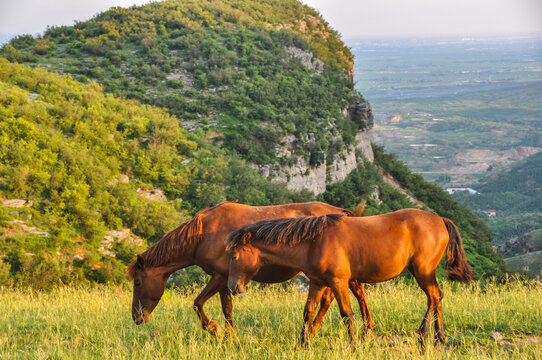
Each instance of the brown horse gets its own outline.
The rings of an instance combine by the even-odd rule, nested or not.
[[[128,271],[134,282],[132,310],[132,317],[137,325],[148,321],[151,313],[158,303],[164,291],[167,280],[171,274],[177,270],[196,264],[212,277],[210,281],[194,301],[194,308],[201,322],[202,327],[214,334],[220,329],[216,322],[208,319],[203,310],[204,303],[215,294],[219,293],[229,335],[235,336],[233,328],[231,294],[227,287],[227,282],[230,257],[225,251],[227,235],[234,230],[246,224],[264,219],[307,216],[314,216],[332,213],[342,213],[348,216],[355,216],[363,212],[363,202],[356,208],[356,213],[320,202],[297,203],[273,206],[251,206],[230,202],[224,202],[214,207],[199,212],[194,218],[167,234],[130,264]],[[254,280],[267,283],[278,283],[291,279],[299,274],[299,270],[289,267],[271,265],[264,267],[254,276]],[[366,316],[370,324],[374,326],[366,304],[363,284],[354,283],[350,284],[358,299],[362,311]],[[334,296],[329,289],[322,298],[321,308],[314,325],[317,329]]]
[[[231,234],[228,239],[228,250],[231,256],[228,286],[233,294],[244,292],[244,286],[263,266],[276,265],[298,269],[306,274],[310,280],[309,294],[305,308],[302,341],[306,342],[306,335],[311,333],[311,325],[309,321],[313,316],[316,303],[326,286],[331,288],[337,299],[341,315],[353,342],[356,336],[348,290],[349,282],[374,283],[385,281],[398,276],[407,268],[427,295],[428,309],[419,330],[423,346],[431,320],[435,317],[435,336],[437,341],[444,342],[442,309],[441,302],[443,295],[437,283],[435,270],[446,249],[446,263],[448,278],[466,283],[471,282],[472,274],[467,263],[458,229],[451,220],[418,209],[405,209],[388,214],[361,218],[357,217],[349,218],[339,214],[290,219],[273,219],[247,225]]]

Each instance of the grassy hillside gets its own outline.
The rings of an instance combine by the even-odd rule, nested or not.
[[[262,205],[314,199],[310,193],[297,194],[286,190],[283,184],[275,184],[264,178],[235,155],[208,143],[206,134],[201,132],[189,133],[180,126],[178,120],[161,110],[105,95],[96,83],[84,84],[39,68],[33,69],[0,59],[0,102],[2,106],[0,117],[0,195],[5,200],[22,199],[23,207],[0,207],[1,233],[0,253],[4,256],[0,267],[0,282],[25,284],[45,288],[59,282],[69,283],[87,280],[102,282],[125,280],[124,267],[141,250],[197,211],[227,199]],[[369,200],[368,213],[376,214],[413,206],[405,196],[384,181],[376,165],[360,164],[359,168],[344,182],[331,187],[320,199],[352,209],[361,198],[369,196],[378,188],[378,200]],[[477,249],[467,249],[485,259],[473,261],[477,275],[500,274],[497,257]],[[128,229],[134,237],[105,241],[112,230]],[[491,241],[487,237],[466,233],[482,245]],[[461,215],[452,218],[462,226]],[[163,198],[151,196],[161,191]]]
[[[89,280],[101,282],[125,280],[124,267],[140,251],[197,211],[229,198],[251,204],[266,204],[290,202],[310,199],[313,194],[293,194],[281,184],[272,184],[236,156],[207,143],[206,135],[201,132],[190,134],[179,125],[179,121],[161,109],[143,105],[104,94],[100,85],[95,83],[83,84],[67,76],[63,77],[43,69],[13,64],[0,57],[0,197],[5,200],[0,208],[0,283],[16,283],[47,287],[55,283]],[[105,241],[111,230],[119,230],[130,229],[131,236],[113,241]],[[20,207],[9,207],[10,200],[22,200]]]
[[[505,245],[501,246],[499,250],[507,257],[524,254],[529,252],[542,251],[542,229],[538,229],[529,232],[521,237],[509,240]]]
[[[505,258],[506,265],[511,271],[517,273],[526,274],[534,278],[540,279],[542,276],[542,251],[537,251]]]
[[[479,189],[480,194],[470,195],[466,193],[457,193],[453,195],[456,200],[472,209],[479,209],[475,212],[483,219],[493,231],[498,248],[505,258],[507,267],[513,272],[526,273],[532,276],[539,276],[542,268],[542,217],[542,153],[537,153],[520,162],[507,171],[500,172],[482,179],[476,184],[470,185]],[[492,209],[497,211],[496,216],[489,217],[482,211]]]
[[[429,347],[424,355],[420,352],[416,332],[426,309],[426,298],[417,285],[400,283],[367,287],[367,297],[370,309],[377,326],[364,342],[359,343],[354,353],[334,302],[331,307],[316,338],[306,347],[299,346],[299,337],[306,294],[290,287],[284,289],[277,286],[260,289],[249,287],[247,293],[234,299],[234,323],[238,334],[235,340],[216,338],[203,331],[192,309],[192,301],[200,289],[193,288],[183,291],[167,291],[147,324],[136,326],[130,316],[131,291],[122,288],[104,287],[85,289],[65,287],[46,294],[19,290],[5,290],[0,293],[0,300],[6,310],[0,313],[0,349],[3,359],[36,358],[77,358],[94,359],[113,358],[170,359],[262,359],[277,358],[300,359],[344,359],[349,358],[392,359],[455,359],[476,358],[537,359],[541,357],[542,323],[542,290],[539,283],[524,284],[515,282],[500,285],[456,287],[444,282],[443,311],[447,346],[440,348]],[[219,302],[216,296],[208,302],[207,313],[222,325],[223,321]],[[355,306],[356,327],[361,330],[360,310]],[[504,339],[496,341],[491,338],[493,332],[499,332]]]

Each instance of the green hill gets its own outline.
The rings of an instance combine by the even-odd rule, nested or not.
[[[478,184],[470,185],[475,189],[479,190],[480,194],[470,195],[458,193],[454,194],[454,198],[472,209],[479,209],[478,214],[485,219],[495,235],[496,242],[500,244],[511,238],[520,236],[527,232],[541,227],[542,221],[542,153],[537,153],[514,165],[510,170],[498,173],[480,180]],[[497,216],[489,218],[483,214],[483,210],[492,209],[497,210]]]
[[[207,143],[206,133],[190,133],[179,125],[179,121],[161,109],[118,98],[103,93],[101,86],[95,83],[83,84],[67,76],[63,77],[40,68],[33,69],[0,59],[0,196],[3,203],[0,209],[0,282],[12,282],[47,287],[53,283],[89,280],[101,282],[125,280],[124,267],[136,254],[169,231],[198,210],[227,199],[237,199],[246,203],[270,204],[306,200],[314,196],[309,193],[297,194],[286,190],[283,184],[272,184],[236,156]]]
[[[234,150],[248,160],[260,164],[293,164],[294,157],[276,157],[275,148],[286,135],[293,134],[296,139],[293,154],[308,158],[311,165],[316,166],[354,142],[353,135],[367,124],[353,122],[343,112],[353,100],[354,92],[351,78],[353,59],[350,51],[317,12],[295,0],[268,0],[262,2],[238,0],[234,1],[165,1],[128,9],[114,8],[73,26],[50,27],[42,37],[21,36],[14,39],[2,51],[9,60],[45,67],[63,73],[68,73],[83,82],[92,79],[102,84],[106,92],[139,100],[145,103],[164,107],[183,121],[188,128],[212,127],[219,133],[215,140]],[[335,129],[333,140],[327,136],[329,128]],[[313,134],[315,141],[309,141],[309,133]]]
[[[534,278],[538,277],[538,278],[542,277],[542,251],[538,251],[536,252],[532,252],[507,258],[505,260],[507,267],[513,272],[526,274]]]
[[[315,11],[294,0],[269,1],[161,2],[127,9],[115,8],[74,26],[52,27],[42,37],[18,36],[0,50],[10,62],[0,59],[0,195],[6,200],[0,210],[0,283],[26,284],[45,288],[57,283],[124,281],[124,266],[142,249],[197,211],[228,199],[248,204],[265,205],[315,199],[309,191],[291,192],[284,184],[270,181],[274,172],[303,157],[312,168],[332,166],[356,140],[355,135],[371,126],[370,109],[353,89],[351,78],[352,56],[336,34]],[[436,213],[451,218],[460,226],[470,261],[477,276],[502,274],[503,261],[491,248],[491,233],[481,221],[442,191],[410,173],[404,165],[375,147],[375,164],[368,163],[357,153],[357,167],[345,180],[329,186],[319,199],[351,209],[362,197],[369,197],[368,213],[376,214],[413,206],[412,200],[417,197]],[[286,136],[293,136],[288,156],[277,156]],[[261,177],[256,165],[270,165],[271,177]],[[381,174],[391,174],[400,185],[387,182]],[[61,76],[42,68],[69,75]]]

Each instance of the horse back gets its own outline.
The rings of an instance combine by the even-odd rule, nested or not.
[[[317,266],[341,273],[349,272],[353,279],[365,282],[378,282],[387,280],[397,276],[414,261],[418,263],[423,259],[428,267],[436,267],[446,248],[448,241],[448,234],[442,218],[422,210],[412,209],[404,209],[392,213],[361,218],[357,217],[345,217],[329,229],[316,245],[319,259]]]
[[[221,232],[229,232],[244,225],[266,219],[283,218],[289,218],[305,216],[317,216],[334,213],[342,213],[351,214],[350,211],[317,201],[311,202],[266,206],[253,206],[241,204],[233,202],[225,202],[206,210],[202,215],[202,221],[204,232],[212,233]]]

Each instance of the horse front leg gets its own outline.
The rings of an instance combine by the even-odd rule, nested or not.
[[[227,282],[222,276],[218,274],[214,274],[209,282],[202,291],[196,298],[194,301],[194,305],[193,307],[201,323],[203,329],[210,332],[211,334],[216,335],[220,334],[221,332],[220,326],[213,320],[209,320],[205,314],[203,307],[204,303],[221,289],[227,287]]]
[[[313,333],[312,328],[313,324],[311,322],[313,318],[316,309],[316,305],[322,296],[326,288],[311,281],[309,285],[309,289],[307,301],[305,306],[303,315],[304,317],[304,323],[302,328],[301,337],[301,343],[306,344],[310,335]]]
[[[347,327],[351,342],[354,346],[356,339],[356,331],[354,323],[354,315],[350,304],[349,287],[348,281],[339,279],[335,279],[330,282],[330,286],[337,300],[341,316],[346,327]]]
[[[230,290],[226,287],[219,291],[221,300],[222,310],[225,318],[226,326],[226,336],[230,336],[234,339],[236,336],[233,324],[232,313],[232,296]]]

